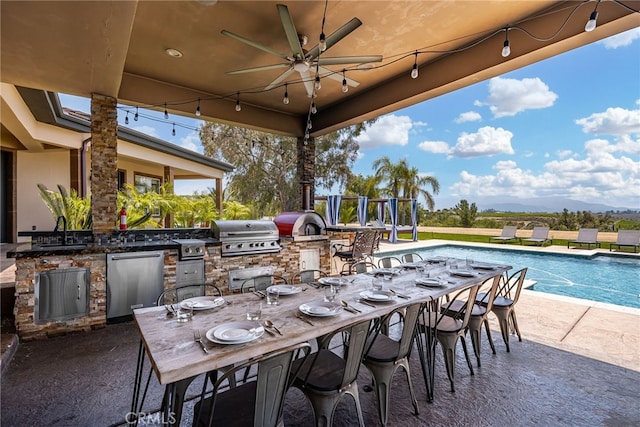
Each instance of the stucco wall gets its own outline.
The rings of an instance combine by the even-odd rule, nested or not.
[[[69,176],[70,156],[68,150],[49,150],[41,153],[30,153],[22,151],[17,151],[17,209],[18,213],[17,222],[17,231],[24,231],[32,230],[32,226],[36,226],[38,230],[53,230],[55,223],[51,213],[40,197],[37,184],[43,184],[51,190],[57,191],[57,185],[61,183],[68,191],[70,187],[70,180]],[[23,242],[26,238],[19,238]]]

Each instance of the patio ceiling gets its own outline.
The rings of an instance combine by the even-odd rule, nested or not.
[[[170,113],[193,116],[199,100],[203,118],[293,136],[304,136],[311,101],[296,71],[272,90],[263,90],[287,68],[231,75],[228,71],[285,63],[283,59],[220,33],[224,29],[279,52],[292,55],[276,3],[271,1],[1,1],[1,78],[4,83],[88,97],[92,92],[115,97],[122,103],[163,110],[165,102]],[[328,1],[324,31],[328,36],[356,16],[363,23],[319,57],[382,55],[384,59],[366,70],[356,64],[328,66],[342,81],[342,72],[360,84],[343,94],[341,82],[324,77],[315,101],[318,111],[312,118],[311,136],[321,134],[388,113],[593,42],[640,25],[639,7],[640,1],[598,2],[598,28],[585,33],[584,26],[596,6],[596,2],[518,1]],[[315,46],[320,33],[325,3],[321,1],[280,1],[287,6],[298,34],[308,36],[307,51]],[[501,57],[506,27],[514,27],[507,33],[511,44],[511,56]],[[418,50],[419,78],[409,77]],[[166,48],[178,49],[183,55],[180,59],[167,55]],[[284,82],[288,82],[289,104],[283,104]],[[239,112],[234,109],[238,95],[243,108]]]

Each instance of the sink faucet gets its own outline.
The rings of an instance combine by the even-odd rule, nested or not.
[[[61,215],[57,217],[55,227],[53,231],[58,233],[60,222],[60,220],[62,220],[63,226],[63,237],[62,244],[65,245],[67,244],[67,220],[65,216]]]

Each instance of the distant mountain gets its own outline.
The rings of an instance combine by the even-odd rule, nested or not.
[[[479,210],[484,211],[492,209],[501,212],[562,212],[565,208],[571,212],[580,211],[588,211],[596,213],[610,211],[619,211],[636,210],[640,209],[639,207],[629,208],[631,207],[615,207],[598,203],[590,203],[569,199],[558,197],[548,197],[544,198],[520,199],[513,199],[506,203],[504,199],[498,200],[488,200],[476,201]]]

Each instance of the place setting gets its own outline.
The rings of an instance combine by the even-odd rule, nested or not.
[[[219,325],[208,330],[205,335],[208,340],[215,343],[228,345],[235,344],[242,344],[250,342],[259,338],[264,334],[265,330],[263,326],[256,321],[247,321],[230,322]]]

